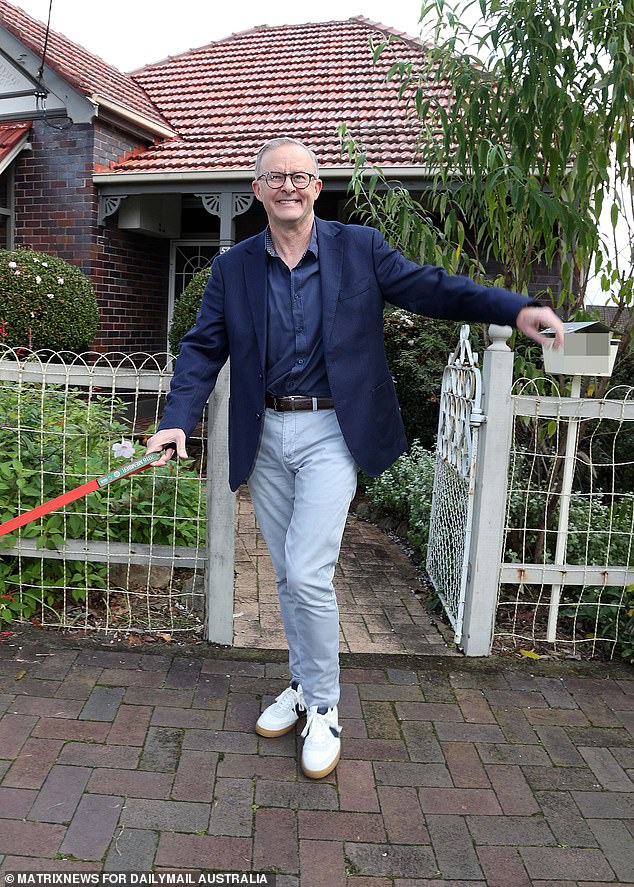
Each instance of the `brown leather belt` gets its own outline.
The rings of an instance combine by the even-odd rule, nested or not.
[[[317,410],[334,408],[334,402],[332,398],[326,397],[292,396],[278,397],[268,394],[265,396],[265,406],[276,411]]]

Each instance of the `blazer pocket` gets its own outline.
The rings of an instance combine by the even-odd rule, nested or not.
[[[339,296],[339,301],[347,301],[350,299],[363,295],[368,292],[370,285],[370,281],[368,277],[355,281],[353,286],[348,289],[342,289]]]

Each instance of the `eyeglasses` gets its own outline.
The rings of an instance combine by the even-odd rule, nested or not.
[[[270,171],[257,177],[258,180],[264,178],[268,186],[272,189],[276,190],[282,188],[287,178],[290,178],[292,184],[295,189],[302,190],[306,189],[310,184],[312,179],[316,179],[316,175],[301,171],[289,174],[275,171]]]

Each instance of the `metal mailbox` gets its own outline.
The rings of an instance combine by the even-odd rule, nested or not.
[[[618,349],[618,339],[614,339],[614,331],[600,322],[564,322],[564,345],[556,351],[551,347],[543,347],[544,365],[546,372],[553,374],[593,376],[611,376]],[[544,335],[554,338],[554,333],[551,329],[543,330]]]

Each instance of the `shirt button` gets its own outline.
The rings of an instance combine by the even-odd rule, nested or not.
[[[259,373],[258,377],[261,382],[264,378],[263,374],[261,373]]]
[[[304,360],[300,358],[300,360],[299,358],[297,362],[300,366],[301,365],[304,363]]]
[[[256,420],[261,420],[261,418],[262,414],[259,412],[257,412],[255,418],[256,416]]]

